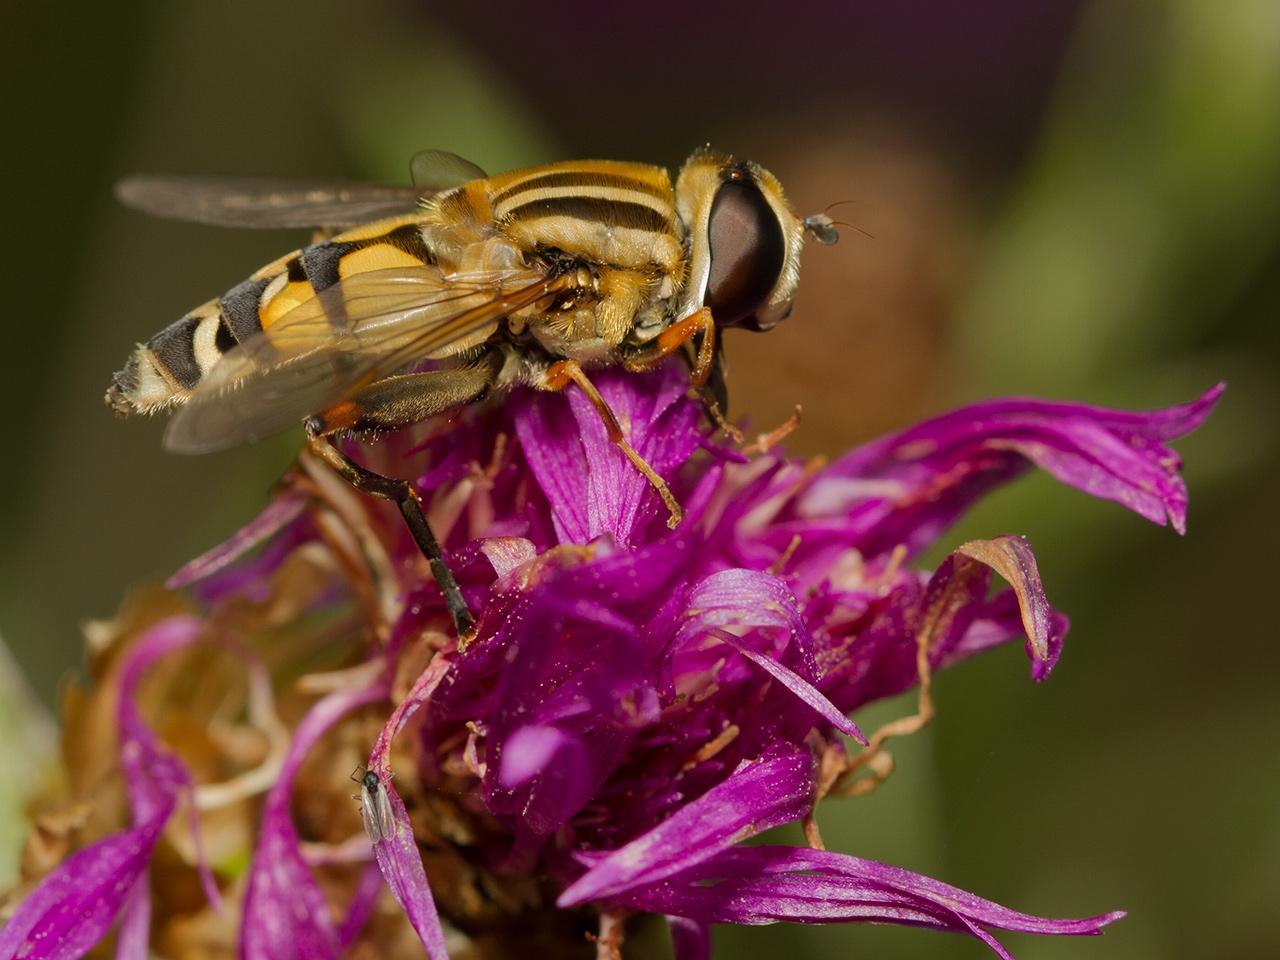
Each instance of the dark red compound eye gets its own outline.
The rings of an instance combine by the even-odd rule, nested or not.
[[[728,180],[720,187],[713,201],[709,221],[710,266],[705,302],[720,326],[740,326],[756,330],[755,313],[762,307],[781,276],[785,260],[785,238],[778,218],[757,186],[748,180]]]

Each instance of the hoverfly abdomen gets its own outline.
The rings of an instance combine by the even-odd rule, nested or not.
[[[222,322],[215,337],[215,344],[223,354],[263,329],[259,311],[264,292],[271,281],[268,277],[247,279],[231,289],[217,301]],[[293,276],[295,264],[300,268],[299,258],[295,257],[289,260],[286,275]]]
[[[183,400],[213,368],[216,363],[236,342],[219,309],[219,301],[210,301],[165,328],[135,349],[124,368],[116,373],[106,396],[107,403],[119,414],[148,413],[165,409]]]
[[[124,369],[116,374],[107,395],[107,403],[120,414],[149,413],[183,403],[208,376],[226,353],[272,327],[277,320],[354,274],[379,270],[433,265],[436,261],[424,238],[420,216],[388,219],[356,228],[282,257],[217,298],[199,307],[150,338],[137,348]],[[333,328],[340,328],[345,321],[340,297],[327,302]]]

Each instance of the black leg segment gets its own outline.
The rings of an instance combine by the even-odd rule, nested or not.
[[[461,646],[465,646],[475,635],[475,620],[468,607],[451,569],[445,561],[440,547],[423,512],[417,493],[408,481],[385,477],[368,470],[350,460],[326,437],[317,434],[313,425],[308,424],[310,449],[341,476],[362,492],[393,501],[404,519],[417,546],[428,562],[453,620]]]

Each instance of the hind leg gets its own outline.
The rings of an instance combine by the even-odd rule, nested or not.
[[[335,404],[310,419],[309,423],[321,435],[350,430],[390,431],[412,424],[479,399],[491,388],[500,366],[500,359],[487,360],[475,366],[401,375],[380,380],[348,399]]]
[[[353,397],[309,419],[306,425],[311,450],[352,485],[364,493],[394,502],[431,569],[454,622],[461,648],[475,637],[475,620],[424,514],[417,491],[409,481],[381,476],[351,461],[332,441],[332,434],[347,430],[392,430],[479,399],[492,385],[498,366],[491,362],[480,366],[399,376],[380,381]]]

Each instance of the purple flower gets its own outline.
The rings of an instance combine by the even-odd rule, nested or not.
[[[1060,654],[1067,620],[1048,604],[1028,542],[1010,534],[961,544],[932,572],[912,565],[980,495],[1036,465],[1070,485],[1183,531],[1187,496],[1169,440],[1194,429],[1209,413],[1222,387],[1185,406],[1142,414],[1016,398],[974,405],[862,446],[823,468],[767,452],[750,459],[713,443],[675,365],[645,376],[602,373],[597,382],[638,450],[673,487],[687,516],[672,532],[660,500],[609,440],[585,397],[521,393],[496,406],[350,451],[384,473],[415,471],[432,521],[479,622],[478,638],[459,650],[438,591],[392,512],[360,498],[306,456],[282,495],[239,535],[174,576],[200,606],[203,620],[162,621],[124,648],[126,674],[155,658],[174,630],[259,651],[281,691],[326,695],[289,726],[282,758],[249,770],[227,758],[234,790],[203,783],[202,823],[222,797],[248,811],[243,869],[218,859],[217,888],[239,908],[234,930],[243,958],[338,957],[359,938],[396,943],[385,924],[368,926],[381,876],[431,958],[444,958],[455,943],[579,945],[588,918],[598,915],[600,956],[611,956],[632,913],[665,915],[680,959],[708,956],[712,923],[883,921],[967,933],[1007,957],[991,930],[1094,935],[1119,912],[1073,921],[1030,917],[905,870],[822,849],[813,810],[825,795],[865,793],[887,775],[884,741],[922,726],[933,713],[928,689],[936,672],[981,650],[1022,637],[1036,681],[1046,678]],[[144,956],[148,933],[176,920],[147,914],[146,863],[190,779],[181,763],[129,716],[123,681],[119,749],[136,760],[128,769],[133,827],[78,851],[28,896],[0,937],[0,956],[78,957],[121,914],[120,956]],[[865,738],[849,716],[863,704],[919,685],[919,712]],[[803,820],[810,848],[742,844],[765,829]],[[373,743],[365,784],[354,788],[337,770],[361,744]],[[380,835],[355,834],[355,803],[385,804]],[[994,573],[1009,585],[991,593]]]

